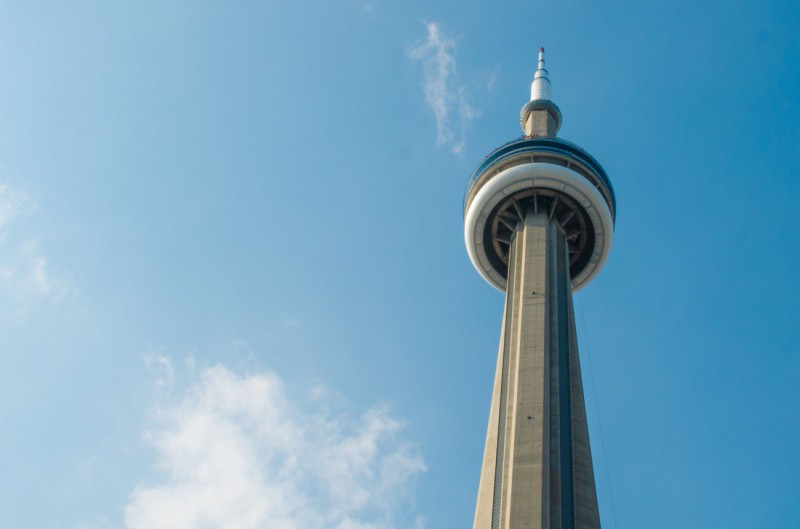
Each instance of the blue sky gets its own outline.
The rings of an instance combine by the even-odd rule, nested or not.
[[[308,529],[456,529],[472,524],[503,301],[471,268],[463,243],[461,202],[467,178],[485,153],[520,134],[517,115],[527,96],[539,46],[546,46],[554,99],[565,116],[560,136],[580,144],[605,165],[619,201],[614,247],[602,274],[575,298],[602,522],[605,528],[795,527],[799,517],[800,341],[797,270],[800,157],[800,10],[791,2],[386,2],[382,0],[313,2],[29,2],[0,1],[0,353],[5,363],[0,375],[0,526],[63,529]]]

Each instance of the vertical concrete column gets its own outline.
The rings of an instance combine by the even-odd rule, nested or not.
[[[498,443],[501,403],[505,409],[504,403],[505,399],[500,397],[504,394],[504,382],[506,378],[505,331],[501,335],[495,378],[494,382],[485,447],[478,493],[474,524],[474,529],[491,529],[495,491],[496,475],[499,471],[498,460],[502,466],[502,453],[498,454]],[[508,302],[504,311],[502,328],[506,329],[508,306]]]
[[[600,526],[583,523],[596,508],[583,400],[580,378],[571,297],[567,244],[561,227],[544,212],[529,211],[516,229],[509,256],[508,282],[501,338],[473,529],[592,529]],[[573,468],[579,469],[580,486],[575,486]],[[582,507],[594,497],[593,510]],[[577,434],[579,447],[573,452],[573,438]],[[583,422],[573,427],[574,417]],[[576,506],[576,490],[581,498]]]
[[[512,323],[512,353],[516,370],[510,373],[513,383],[509,388],[507,419],[506,423],[508,457],[504,463],[508,471],[503,482],[504,497],[501,527],[524,529],[539,529],[549,517],[549,483],[546,477],[549,473],[549,459],[544,456],[549,452],[548,368],[547,329],[544,323],[547,319],[546,292],[547,287],[549,223],[546,215],[530,212],[515,237],[515,262],[510,264],[510,274],[515,274],[515,280],[507,294],[511,301],[515,317]]]
[[[600,529],[599,512],[593,468],[584,398],[574,314],[571,295],[569,300],[570,330],[571,340],[569,349],[571,374],[572,396],[572,443],[574,475],[575,529]]]
[[[558,124],[551,113],[544,109],[538,109],[530,112],[528,115],[524,125],[524,131],[527,137],[556,137],[556,133],[558,128]]]

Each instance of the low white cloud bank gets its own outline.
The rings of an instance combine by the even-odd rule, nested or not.
[[[133,491],[123,516],[127,529],[386,529],[424,526],[423,518],[414,513],[414,483],[426,465],[412,444],[402,438],[402,424],[388,414],[386,409],[377,405],[356,417],[332,409],[325,392],[316,388],[309,397],[293,403],[281,378],[270,372],[242,375],[219,365],[200,371],[196,381],[176,399],[158,408],[154,425],[145,436],[155,450],[163,478],[157,483],[139,486]]]
[[[434,114],[437,130],[437,145],[448,145],[455,154],[461,154],[466,143],[466,134],[469,123],[477,117],[477,113],[470,103],[466,87],[461,83],[456,66],[456,41],[444,33],[439,24],[432,22],[426,24],[427,32],[426,38],[415,45],[408,51],[410,59],[421,62],[423,69],[423,88],[426,102]]]
[[[35,209],[29,199],[24,193],[0,182],[0,300],[4,301],[4,309],[0,314],[13,309],[17,317],[25,318],[29,309],[34,302],[45,300],[56,302],[76,291],[71,280],[64,272],[54,270],[41,250],[37,239],[23,226],[23,222]]]

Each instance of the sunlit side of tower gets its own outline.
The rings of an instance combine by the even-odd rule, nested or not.
[[[572,294],[597,276],[610,251],[616,207],[612,185],[600,164],[580,147],[555,136],[563,119],[559,108],[551,99],[551,85],[544,61],[544,49],[540,49],[538,67],[531,88],[531,98],[519,113],[524,136],[497,148],[482,161],[468,182],[464,205],[466,246],[472,263],[485,280],[506,294],[500,345],[473,529],[594,529],[600,525],[577,345]]]

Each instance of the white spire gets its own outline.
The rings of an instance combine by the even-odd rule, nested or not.
[[[531,86],[531,101],[542,99],[547,100],[551,100],[551,85],[548,72],[545,68],[544,51],[543,46],[539,51],[538,68],[535,74],[533,82]]]

